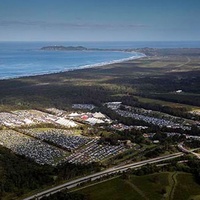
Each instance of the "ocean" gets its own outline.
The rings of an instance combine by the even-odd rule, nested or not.
[[[136,53],[132,53],[109,51],[103,52],[105,51],[43,51],[39,49],[43,47],[51,45],[76,46],[83,46],[89,48],[123,49],[134,48],[150,47],[155,48],[200,48],[200,42],[0,42],[0,79],[6,79],[26,76],[44,74],[53,73],[78,69],[86,67],[90,67],[102,65],[110,63],[119,62],[126,60],[131,59],[137,58],[142,56],[142,54]]]

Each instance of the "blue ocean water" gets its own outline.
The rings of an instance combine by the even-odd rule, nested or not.
[[[108,49],[119,48],[123,49],[132,48],[150,47],[157,48],[177,48],[181,47],[188,48],[196,48],[200,47],[200,42],[0,42],[0,79],[4,79],[25,76],[42,74],[51,73],[76,69],[84,67],[89,67],[109,63],[121,61],[125,59],[134,58],[141,56],[141,54],[135,53],[116,52],[112,51],[108,52],[98,51],[41,51],[40,48],[44,46],[54,45],[73,46],[78,46],[80,45],[89,48],[104,48]]]

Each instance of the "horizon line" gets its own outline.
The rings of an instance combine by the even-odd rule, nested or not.
[[[137,41],[131,40],[103,40],[105,41],[101,40],[84,40],[86,41],[80,40],[0,40],[0,42],[200,42],[200,40],[141,40]]]

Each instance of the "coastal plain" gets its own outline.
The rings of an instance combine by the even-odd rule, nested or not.
[[[0,199],[21,199],[78,177],[83,176],[115,166],[146,160],[160,156],[173,154],[179,152],[178,145],[184,142],[187,148],[199,147],[200,96],[200,49],[185,49],[181,48],[173,49],[142,48],[127,50],[145,54],[145,57],[117,63],[65,72],[4,80],[0,80],[0,113],[1,117],[0,124],[1,141],[0,148],[0,174],[2,178],[0,182]],[[176,199],[178,191],[185,191],[179,181],[183,176],[187,178],[186,183],[187,192],[183,193],[182,199],[187,199],[192,195],[197,199],[199,186],[196,178],[200,167],[199,160],[194,158],[193,154],[180,160],[175,160],[175,164],[164,163],[159,169],[156,164],[140,170],[135,174],[134,170],[129,173],[120,174],[118,178],[89,187],[85,186],[80,190],[69,193],[71,199],[102,199],[101,193],[105,193],[105,189],[109,184],[108,199],[112,196],[114,191],[120,188],[119,184],[123,184],[123,188],[127,193],[126,199],[130,199],[134,196],[143,199]],[[178,171],[182,171],[178,174],[176,189],[173,190],[172,175]],[[195,186],[194,190],[189,186],[189,182]],[[147,188],[152,185],[152,194]],[[33,144],[40,146],[40,148],[33,148]],[[119,197],[125,193],[119,191]],[[171,190],[174,196],[170,198]],[[163,187],[157,186],[164,183]]]
[[[135,50],[146,54],[146,57],[134,60],[127,61],[122,63],[106,65],[104,66],[51,74],[5,80],[0,81],[1,86],[0,91],[1,98],[0,107],[1,110],[11,110],[19,108],[39,108],[50,107],[65,108],[75,103],[92,103],[97,104],[109,101],[121,101],[124,97],[129,99],[132,97],[144,102],[145,98],[148,99],[162,100],[158,104],[162,104],[162,101],[168,102],[168,105],[175,106],[187,105],[190,110],[192,105],[196,110],[200,104],[200,72],[199,74],[200,49],[148,49],[137,49]],[[178,89],[182,92],[177,93]]]

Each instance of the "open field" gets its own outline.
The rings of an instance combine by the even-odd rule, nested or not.
[[[195,182],[194,181],[194,177],[190,174],[183,174],[181,173],[177,175],[177,184],[174,195],[174,199],[178,199],[183,200],[187,199],[190,200],[199,200],[200,198],[200,185]]]
[[[177,103],[168,101],[159,100],[155,99],[145,98],[137,96],[135,97],[138,98],[139,102],[145,103],[156,104],[163,106],[168,106],[172,108],[185,108],[192,111],[199,111],[200,109],[200,107],[196,106],[194,106],[186,104]]]
[[[132,176],[127,180],[125,180],[121,178],[114,179],[110,181],[93,186],[89,187],[79,191],[80,193],[84,194],[92,200],[95,199],[100,200],[104,200],[102,199],[108,200],[112,198],[118,200],[124,199],[125,200],[131,200],[146,199],[159,200],[163,198],[163,192],[167,186],[168,188],[169,186],[168,177],[168,173],[162,173],[164,174],[159,174],[143,176],[142,177]]]
[[[197,200],[200,196],[200,185],[195,182],[194,177],[190,174],[178,172],[167,172],[163,173],[158,173],[149,175],[141,176],[131,176],[127,179],[120,178],[113,179],[94,185],[75,191],[82,194],[84,194],[88,200],[107,200],[111,199],[120,200],[122,199],[127,200],[136,200],[140,199],[159,200],[163,199],[168,200],[182,200],[193,199]]]

